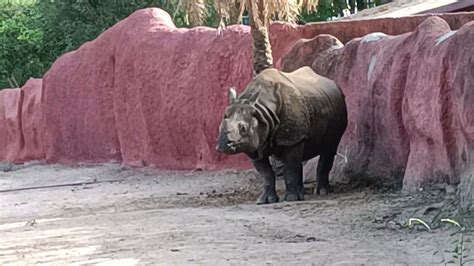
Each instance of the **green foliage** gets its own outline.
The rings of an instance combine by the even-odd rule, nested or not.
[[[85,42],[94,39],[109,27],[121,20],[137,9],[153,6],[161,7],[171,13],[173,7],[167,4],[165,0],[133,0],[129,1],[109,0],[43,0],[39,1],[31,0],[0,0],[0,88],[16,87],[16,80],[19,85],[23,85],[29,77],[41,77],[56,59],[66,52],[76,49]]]
[[[9,87],[15,87],[17,81],[22,84],[31,76],[41,76],[47,64],[45,59],[42,55],[43,32],[40,25],[37,23],[39,19],[39,13],[33,7],[33,3],[21,3],[22,5],[14,3],[8,4],[0,2],[0,88]]]
[[[300,17],[301,20],[307,22],[317,22],[326,21],[333,17],[336,17],[338,14],[338,10],[334,8],[331,4],[327,4],[323,2],[321,2],[316,12],[311,12],[303,11]]]
[[[84,42],[94,39],[101,33],[136,10],[147,7],[157,6],[171,11],[164,1],[150,0],[118,1],[116,0],[63,0],[59,1],[39,1],[37,7],[42,15],[42,23],[45,31],[44,35],[46,40],[55,40],[45,42],[46,50],[51,51],[56,56],[68,51],[78,48]]]

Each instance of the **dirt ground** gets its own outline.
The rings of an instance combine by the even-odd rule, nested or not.
[[[442,253],[433,254],[436,250],[443,250],[452,248],[451,241],[458,238],[451,227],[441,226],[429,232],[418,226],[410,229],[403,226],[410,217],[422,218],[430,222],[440,220],[443,208],[454,195],[454,189],[442,186],[410,196],[400,192],[382,192],[367,188],[337,189],[331,196],[319,197],[307,195],[306,201],[258,206],[254,204],[259,191],[260,182],[253,171],[189,172],[169,172],[150,169],[133,169],[113,164],[71,167],[52,165],[31,164],[22,166],[4,165],[0,172],[0,265],[189,265],[256,265],[268,264],[285,265],[426,265],[441,264]],[[282,180],[279,180],[279,193],[284,194]],[[452,255],[443,253],[447,261]]]

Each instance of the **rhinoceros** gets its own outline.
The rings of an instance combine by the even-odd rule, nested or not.
[[[310,67],[304,67],[289,73],[280,71],[274,68],[267,68],[253,78],[244,91],[238,98],[234,87],[228,90],[229,104],[226,108],[220,126],[216,150],[228,155],[241,153],[245,153],[251,160],[256,169],[264,179],[264,190],[257,200],[257,204],[275,203],[279,201],[275,186],[275,175],[268,157],[273,156],[283,163],[283,175],[286,187],[285,201],[304,200],[303,173],[302,162],[320,155],[317,171],[317,185],[316,194],[325,194],[332,191],[329,184],[329,172],[331,171],[339,143],[347,127],[347,110],[344,95],[334,81],[317,74]]]

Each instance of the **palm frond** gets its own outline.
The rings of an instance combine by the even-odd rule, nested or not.
[[[214,5],[218,18],[219,22],[218,27],[221,28],[225,27],[226,23],[230,20],[231,15],[230,15],[233,10],[235,5],[236,0],[214,0]]]
[[[273,3],[273,5],[270,10],[272,10],[274,14],[273,14],[275,19],[277,20],[284,21],[292,23],[295,23],[300,12],[299,3],[295,0],[278,0],[274,1],[268,1]]]
[[[249,6],[248,6],[250,17],[251,15],[250,22],[251,26],[255,26],[255,28],[267,27],[270,18],[269,17],[269,8],[271,8],[271,1],[259,0],[248,0],[248,2]]]
[[[207,13],[207,11],[204,0],[186,0],[186,8],[185,6],[187,17],[187,23],[193,25],[201,25],[204,21],[206,17]]]
[[[273,67],[273,63],[272,52],[269,37],[268,26],[272,20],[278,20],[293,23],[297,21],[299,14],[304,11],[309,12],[315,11],[319,1],[317,0],[168,0],[176,2],[178,10],[186,14],[185,19],[187,24],[196,25],[203,23],[207,15],[206,1],[213,6],[216,11],[218,22],[218,35],[221,30],[232,18],[236,17],[237,23],[241,23],[244,12],[248,11],[253,42],[253,72],[255,76],[265,69]]]
[[[232,19],[236,19],[235,23],[241,23],[244,12],[248,11],[250,16],[250,20],[255,22],[256,27],[267,26],[270,20],[278,20],[292,23],[296,22],[298,16],[302,11],[314,12],[319,4],[319,0],[207,0],[207,3],[212,6],[216,10],[217,18],[219,22],[219,28],[224,27]],[[187,23],[193,25],[198,25],[203,23],[207,15],[206,0],[170,0],[166,1],[177,7],[176,12],[180,11],[186,14]]]
[[[300,0],[299,3],[299,9],[301,13],[304,10],[306,10],[310,12],[315,12],[319,3],[319,0]]]
[[[238,4],[239,6],[239,11],[238,15],[239,14],[237,19],[237,23],[241,23],[239,22],[242,21],[243,15],[245,11],[246,7],[246,0],[240,0]]]

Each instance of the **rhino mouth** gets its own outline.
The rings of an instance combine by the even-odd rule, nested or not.
[[[223,152],[227,154],[232,154],[238,152],[238,150],[242,147],[243,143],[244,142],[229,142],[226,144],[226,148]]]
[[[231,141],[227,143],[227,147],[231,148],[229,149],[234,149],[238,148],[243,145],[243,142],[233,142]]]
[[[237,153],[239,149],[243,146],[244,143],[242,142],[238,142],[228,141],[228,142],[222,145],[217,145],[216,150],[225,154],[233,154]]]

